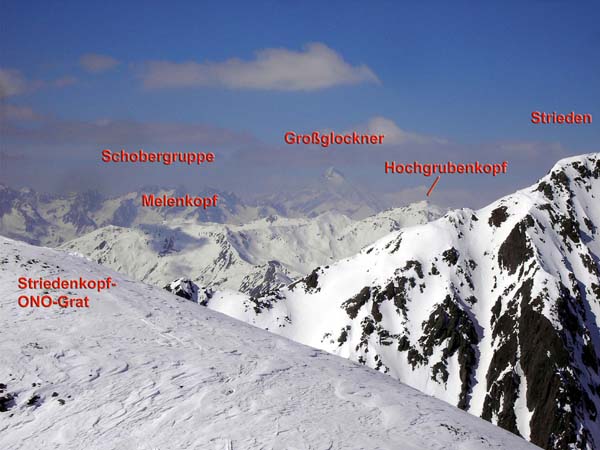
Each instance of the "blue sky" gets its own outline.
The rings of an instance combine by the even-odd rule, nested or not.
[[[0,100],[1,104],[26,109],[37,118],[28,124],[21,113],[18,125],[11,124],[1,151],[7,154],[37,155],[38,160],[52,154],[65,158],[62,168],[74,164],[72,154],[77,150],[82,169],[103,172],[95,156],[100,145],[169,146],[168,137],[127,142],[112,136],[85,139],[85,124],[101,121],[195,125],[233,136],[221,151],[235,165],[236,155],[244,150],[247,173],[253,152],[282,153],[282,135],[286,130],[355,129],[378,117],[391,120],[401,131],[442,138],[452,144],[451,156],[514,159],[514,176],[492,183],[488,196],[507,193],[543,175],[556,157],[599,149],[600,133],[600,5],[596,2],[538,1],[522,2],[290,2],[104,2],[62,2],[60,7],[50,2],[4,1],[0,16],[0,67],[19,77],[21,90]],[[324,62],[337,57],[349,71],[347,79],[319,88],[280,89],[264,81],[259,89],[233,72],[240,68],[222,65],[232,59],[251,64],[265,49],[279,49],[287,53],[274,55],[273,60],[310,52],[310,42],[323,46]],[[318,155],[318,164],[306,165],[294,158],[299,178],[321,171],[328,165],[340,166],[349,177],[383,190],[403,189],[398,180],[381,181],[381,168],[386,157],[413,158],[416,153],[441,161],[449,149],[431,144],[424,152],[406,144],[373,155],[368,162],[353,163],[357,149],[338,148],[336,156]],[[594,113],[597,122],[584,127],[532,126],[528,119],[532,110]],[[242,166],[204,175],[206,181],[237,189]],[[12,130],[51,126],[63,130],[62,136],[38,134],[37,138]],[[502,151],[499,142],[532,146],[529,158]],[[196,81],[178,84],[164,81],[188,74],[185,62],[191,62]],[[464,191],[478,181],[456,179],[447,183],[450,188]],[[191,137],[184,149],[194,151],[219,141],[195,142]],[[280,166],[266,167],[264,163],[252,171],[280,172]],[[96,66],[82,64],[83,55],[97,56]],[[173,173],[156,174],[161,181],[168,182]],[[298,149],[311,157],[317,150]],[[418,184],[416,180],[406,180],[406,188]],[[5,170],[9,183],[19,183]],[[5,114],[4,122],[16,119]],[[33,166],[23,163],[21,171]],[[544,153],[544,144],[553,150]]]

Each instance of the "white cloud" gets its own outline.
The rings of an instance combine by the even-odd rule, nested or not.
[[[35,113],[30,107],[14,105],[10,104],[0,104],[0,119],[10,121],[35,120],[39,119],[40,116]]]
[[[448,144],[447,140],[431,136],[423,135],[401,129],[393,120],[379,116],[372,118],[365,124],[359,126],[357,130],[350,131],[358,131],[373,134],[381,134],[385,135],[383,142],[384,145],[419,144]]]
[[[97,54],[86,54],[80,57],[80,64],[85,71],[92,73],[99,73],[104,72],[113,68],[120,63],[117,60],[109,56]]]
[[[6,69],[0,68],[0,98],[4,98],[21,94],[26,91],[28,83],[22,75],[20,71],[12,69]]]
[[[177,63],[166,61],[151,61],[146,64],[141,74],[144,86],[148,88],[176,88],[187,87],[220,86],[228,88],[294,91],[308,91],[322,89],[334,86],[371,82],[379,83],[379,79],[370,68],[365,65],[353,66],[344,60],[338,53],[321,43],[310,43],[301,51],[282,49],[266,49],[258,51],[254,60],[246,61],[236,58],[220,62],[189,62]]]
[[[237,148],[241,146],[256,145],[256,138],[249,133],[238,132],[201,123],[153,122],[142,122],[130,120],[120,120],[100,119],[92,121],[64,120],[49,116],[41,116],[28,108],[5,104],[0,110],[0,118],[3,114],[14,122],[21,120],[41,120],[37,127],[27,127],[7,121],[3,131],[4,136],[17,142],[32,144],[65,145],[79,145],[83,144],[102,145],[154,145],[168,149],[169,146],[178,145],[186,146],[229,147]]]
[[[16,69],[0,68],[0,99],[33,92],[39,89],[50,87],[55,87],[59,88],[74,84],[78,81],[75,77],[70,76],[66,76],[53,80],[43,81],[45,80],[38,80],[26,79],[20,71]]]

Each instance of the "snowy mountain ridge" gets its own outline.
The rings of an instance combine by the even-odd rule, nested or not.
[[[395,231],[354,256],[317,268],[297,282],[266,295],[254,296],[222,291],[203,301],[208,307],[311,346],[358,361],[483,418],[548,449],[592,449],[600,447],[600,334],[599,330],[600,304],[600,154],[589,154],[562,160],[539,182],[476,211],[466,209],[454,211],[433,222]]]
[[[88,260],[0,237],[0,326],[4,333],[0,345],[0,447],[7,450],[47,448],[105,450],[123,448],[136,450],[165,449],[260,449],[366,448],[418,450],[535,449],[522,439],[374,371],[351,362],[293,342],[203,308],[154,287],[129,280]],[[90,308],[25,308],[17,306],[18,295],[40,295],[42,290],[18,290],[17,278],[26,278],[101,279],[110,276],[117,285],[100,293],[90,292]],[[48,294],[84,295],[89,292],[57,292],[50,290]]]
[[[337,212],[328,212],[311,219],[282,217],[274,214],[242,225],[205,223],[185,220],[171,220],[159,225],[141,225],[135,228],[105,227],[68,242],[60,247],[71,252],[81,253],[96,261],[139,280],[162,286],[177,278],[187,278],[204,287],[232,289],[259,295],[285,285],[309,272],[315,267],[352,255],[379,238],[402,227],[427,222],[442,215],[444,211],[426,202],[420,202],[404,207],[387,210],[362,220],[354,220]]]

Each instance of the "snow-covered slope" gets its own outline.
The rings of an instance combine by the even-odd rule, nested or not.
[[[416,388],[484,418],[549,449],[600,449],[600,330],[600,269],[600,153],[560,160],[548,175],[531,187],[501,199],[478,211],[457,210],[429,224],[407,228],[389,235],[350,258],[314,270],[303,279],[267,296],[253,297],[227,292],[215,293],[208,301],[209,307],[306,344],[355,360],[387,373]]]
[[[229,225],[172,220],[161,225],[141,225],[135,228],[105,227],[64,244],[62,248],[83,254],[98,262],[140,280],[163,286],[177,278],[188,277],[204,287],[236,289],[256,296],[287,284],[318,266],[352,255],[379,238],[403,227],[427,222],[444,214],[441,209],[426,202],[419,202],[406,207],[387,210],[358,222],[338,213],[326,213],[312,219],[302,218],[288,218],[274,215],[242,225]]]
[[[52,448],[69,449],[262,449],[471,449],[533,449],[522,439],[374,371],[351,362],[289,341],[188,302],[157,288],[130,281],[91,262],[56,251],[0,238],[0,448],[7,450]],[[20,308],[17,303],[18,295],[42,293],[17,289],[18,277],[53,279],[58,276],[68,279],[113,277],[116,286],[101,293],[72,291],[72,295],[90,295],[90,308]]]

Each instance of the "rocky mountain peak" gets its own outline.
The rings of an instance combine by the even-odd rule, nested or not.
[[[346,179],[342,172],[341,172],[333,167],[329,167],[323,174],[323,178],[330,183],[339,184],[346,182]]]
[[[436,221],[396,231],[352,257],[317,269],[292,285],[260,298],[234,298],[217,293],[207,306],[299,341],[344,356],[374,368],[496,424],[546,449],[596,448],[600,446],[600,255],[600,239],[596,230],[600,220],[600,153],[562,160],[535,185],[505,197],[477,211],[465,209],[451,212]]]

